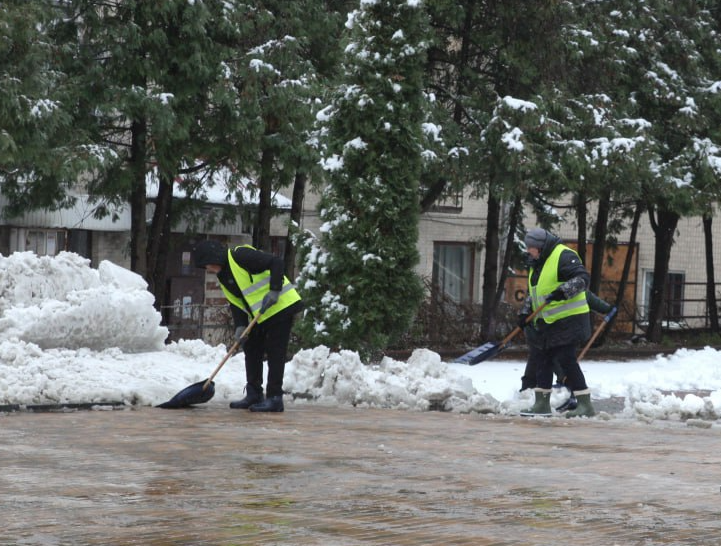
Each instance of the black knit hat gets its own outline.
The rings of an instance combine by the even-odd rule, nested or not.
[[[194,254],[195,266],[199,268],[203,268],[208,265],[224,265],[227,259],[227,248],[217,241],[211,240],[203,240],[197,244],[194,250]]]
[[[544,246],[549,235],[547,231],[541,228],[533,228],[527,232],[524,241],[528,248],[532,248],[543,249]]]

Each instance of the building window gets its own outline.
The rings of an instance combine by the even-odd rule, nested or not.
[[[11,246],[10,251],[32,251],[39,256],[54,256],[66,249],[66,232],[63,230],[52,230],[25,228],[12,229]]]
[[[473,244],[455,243],[442,243],[436,242],[434,245],[432,279],[433,287],[457,303],[464,303],[472,301],[472,291],[474,252]]]
[[[684,318],[683,309],[685,274],[676,272],[672,273],[670,271],[667,276],[664,294],[664,321],[675,322],[682,322]],[[646,271],[644,278],[644,295],[643,318],[647,320],[653,282],[653,271]]]
[[[450,189],[443,192],[443,193],[436,201],[431,208],[434,212],[457,213],[462,212],[463,206],[463,191],[461,190]]]

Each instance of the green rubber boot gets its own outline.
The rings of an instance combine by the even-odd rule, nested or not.
[[[577,400],[577,408],[566,413],[566,418],[579,417],[591,417],[595,415],[595,411],[591,402],[590,393],[589,389],[575,393]]]
[[[521,411],[519,415],[526,416],[551,416],[552,412],[550,402],[551,389],[547,389],[535,388],[535,402],[532,407]]]

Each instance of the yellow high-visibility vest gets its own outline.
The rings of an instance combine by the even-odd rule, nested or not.
[[[564,245],[558,244],[553,250],[543,266],[536,285],[532,287],[531,282],[534,269],[530,268],[528,279],[528,287],[534,311],[545,302],[547,296],[563,284],[558,278],[558,269],[561,253],[565,250],[576,252]],[[547,323],[552,323],[560,319],[590,312],[585,290],[570,299],[550,302],[533,320],[541,318]]]
[[[220,283],[221,288],[229,302],[245,311],[252,320],[260,310],[264,296],[270,291],[270,271],[267,270],[259,274],[252,275],[244,269],[233,259],[232,250],[228,249],[228,258],[231,271],[241,291],[243,298],[236,296]],[[281,292],[278,302],[269,308],[261,317],[258,322],[261,323],[301,299],[293,284],[284,276]],[[256,250],[250,245],[242,245],[242,247]]]

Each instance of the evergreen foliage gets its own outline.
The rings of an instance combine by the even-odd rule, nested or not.
[[[580,243],[588,234],[584,212],[588,204],[596,204],[595,248],[615,239],[639,202],[648,211],[658,239],[653,294],[661,294],[677,221],[686,215],[712,214],[721,194],[721,11],[716,0],[567,0],[477,2],[470,0],[258,0],[166,0],[8,0],[0,3],[0,171],[7,215],[68,204],[79,191],[97,199],[96,214],[103,215],[130,202],[133,212],[132,268],[144,273],[143,262],[157,256],[169,223],[192,210],[171,197],[173,184],[182,179],[186,194],[202,202],[210,179],[223,171],[229,191],[241,202],[249,187],[261,196],[256,232],[260,239],[269,224],[272,193],[296,180],[307,180],[323,192],[320,214],[324,224],[317,240],[305,240],[301,282],[309,309],[300,327],[304,340],[371,352],[386,345],[406,329],[422,292],[416,274],[418,216],[455,190],[488,200],[483,277],[484,320],[496,312],[503,275],[496,258],[518,249],[499,247],[500,234],[516,225],[500,213],[507,202],[523,203],[543,226],[576,220]],[[155,220],[147,227],[148,180],[159,186]],[[660,297],[652,302],[651,322],[656,321],[662,308]],[[350,5],[359,6],[347,19],[347,33],[341,37],[342,22]]]
[[[426,15],[420,2],[413,0],[379,0],[364,3],[348,17],[349,39],[345,49],[344,81],[335,94],[332,104],[321,113],[325,128],[321,161],[329,176],[319,209],[323,224],[319,240],[307,239],[300,251],[302,267],[299,283],[307,308],[298,330],[304,343],[356,350],[367,356],[383,348],[407,329],[422,298],[422,285],[413,268],[417,265],[419,179],[422,167],[422,123],[424,119],[423,69],[428,36]]]
[[[76,83],[58,62],[68,54],[63,44],[53,39],[52,31],[58,13],[51,2],[9,0],[0,4],[0,118],[0,175],[3,193],[10,201],[4,213],[11,218],[27,210],[40,207],[52,209],[73,203],[71,190],[79,178],[100,170],[105,162],[114,158],[113,150],[93,140],[78,123],[78,100]]]

